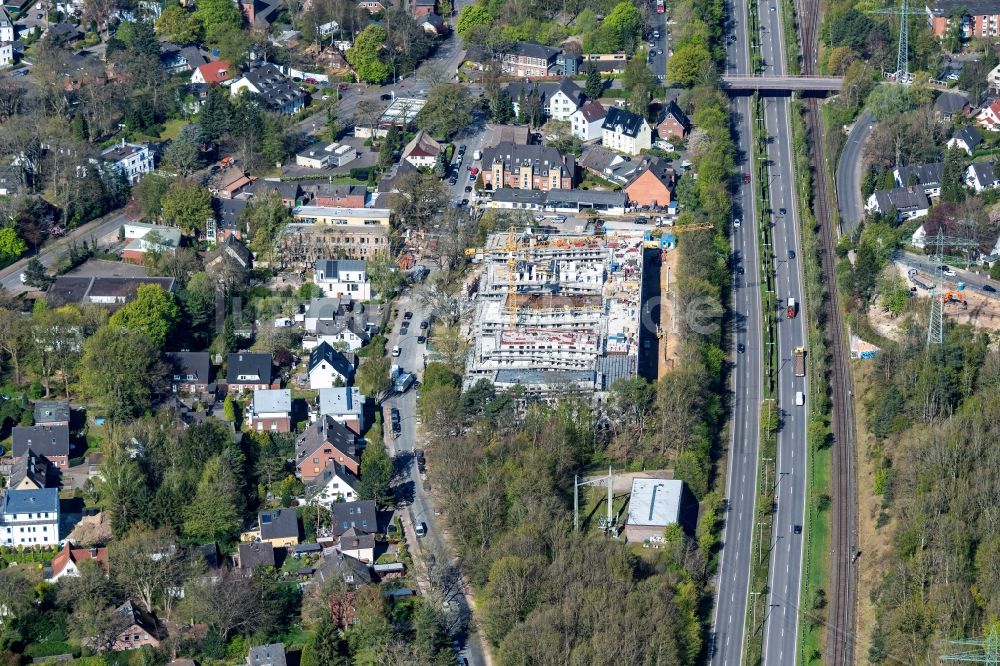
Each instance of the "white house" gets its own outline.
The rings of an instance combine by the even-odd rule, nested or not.
[[[337,21],[332,20],[319,26],[317,31],[320,36],[327,36],[335,32],[339,29],[339,25]]]
[[[947,143],[947,148],[953,148],[958,147],[971,156],[974,151],[983,141],[982,134],[973,126],[965,125],[956,130],[952,137]]]
[[[316,503],[328,509],[335,503],[339,501],[351,502],[360,499],[357,490],[359,483],[358,477],[345,467],[337,462],[331,462],[309,486],[307,490],[307,496],[311,498],[311,502]]]
[[[337,350],[346,350],[354,353],[369,342],[371,337],[363,322],[360,318],[352,316],[346,316],[333,320],[319,320],[316,324],[314,337],[303,338],[302,345],[305,350],[310,351],[325,343]]]
[[[332,143],[323,148],[312,146],[296,155],[296,165],[309,168],[334,168],[343,166],[357,159],[357,152],[352,146],[336,143]]]
[[[341,535],[337,545],[337,550],[344,554],[363,562],[371,564],[375,562],[374,549],[375,551],[375,535],[359,533],[355,528],[351,527]]]
[[[336,350],[326,342],[322,342],[311,352],[307,372],[309,379],[310,388],[314,389],[331,388],[337,385],[345,385],[349,383],[353,376],[354,369],[352,363],[340,352]]]
[[[893,173],[895,181],[897,187],[906,187],[910,185],[920,185],[928,197],[940,197],[941,181],[943,177],[943,163],[938,163],[913,165],[895,168]]]
[[[175,227],[171,227],[137,222],[130,222],[123,225],[122,230],[126,244],[122,252],[123,260],[132,263],[143,263],[145,255],[150,252],[163,253],[174,253],[181,243],[181,230]]]
[[[528,81],[514,82],[508,85],[505,90],[512,101],[515,113],[520,113],[520,100],[535,95],[539,96],[542,114],[547,118],[558,121],[569,122],[572,116],[584,103],[585,96],[582,90],[569,78],[564,78],[557,82],[542,82]]]
[[[329,417],[336,421],[345,425],[357,435],[361,435],[365,429],[364,409],[367,398],[363,395],[358,387],[335,387],[326,389],[320,389],[318,399],[318,411],[320,417]]]
[[[314,273],[314,281],[316,285],[322,288],[326,296],[339,297],[345,295],[350,296],[353,300],[366,301],[371,299],[371,286],[367,275],[366,264],[363,260],[317,260]]]
[[[251,430],[287,433],[291,431],[292,398],[290,389],[255,389],[253,395],[253,399],[247,411],[248,425]]]
[[[997,175],[994,162],[990,161],[972,163],[966,170],[964,176],[964,180],[966,184],[974,189],[976,193],[980,193],[987,189],[994,189],[1000,186],[1000,179]]]
[[[58,488],[45,488],[34,490],[7,490],[4,495],[3,507],[0,516],[0,545],[11,546],[56,545],[59,541],[59,503]]]
[[[5,9],[0,5],[0,42],[10,43],[14,41],[15,37],[14,25]]]
[[[572,134],[585,142],[601,139],[603,135],[602,128],[607,111],[598,101],[588,100],[570,116]]]
[[[609,109],[602,125],[602,143],[606,148],[631,155],[639,155],[641,151],[651,148],[651,128],[644,118],[618,107],[613,107]]]
[[[982,108],[976,117],[977,124],[988,131],[1000,131],[1000,100],[995,100],[993,103]]]
[[[911,236],[910,245],[911,245],[917,248],[924,248],[926,244],[926,239],[927,235],[923,225],[920,225]]]
[[[0,67],[6,67],[14,63],[13,46],[12,42],[0,42]]]
[[[72,542],[66,541],[63,547],[51,562],[51,574],[46,581],[54,583],[64,576],[76,577],[80,575],[79,570],[80,564],[84,561],[91,560],[106,571],[108,558],[106,548],[73,548]]]
[[[429,135],[424,130],[419,130],[414,137],[404,148],[401,155],[400,161],[405,161],[419,168],[433,168],[437,162],[441,149],[441,144]]]
[[[139,181],[144,174],[151,172],[154,168],[154,161],[153,154],[148,145],[127,143],[123,139],[121,143],[108,148],[101,152],[101,159],[124,175],[128,180],[129,184],[133,185]]]
[[[876,191],[867,199],[866,208],[870,213],[883,214],[894,209],[900,221],[922,217],[927,215],[930,207],[927,197],[922,188],[918,186],[910,186],[884,190]]]

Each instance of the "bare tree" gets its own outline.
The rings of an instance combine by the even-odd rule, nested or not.
[[[185,568],[185,556],[170,529],[165,527],[153,530],[140,525],[134,528],[123,539],[113,542],[109,547],[110,569],[116,581],[133,597],[140,601],[148,612],[152,612],[154,601],[165,597],[170,589],[180,586]]]

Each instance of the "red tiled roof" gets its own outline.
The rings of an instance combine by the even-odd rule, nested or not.
[[[53,559],[51,564],[53,577],[60,574],[71,561],[77,563],[87,560],[92,559],[96,560],[106,572],[108,567],[107,548],[85,549],[74,549],[68,541],[66,544]]]
[[[232,69],[228,62],[224,61],[217,61],[204,64],[199,66],[197,69],[207,84],[217,84],[230,79],[233,75]]]

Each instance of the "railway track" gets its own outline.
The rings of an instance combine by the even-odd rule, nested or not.
[[[805,119],[809,136],[810,160],[814,175],[813,206],[819,230],[821,249],[821,268],[828,293],[823,309],[823,327],[830,357],[833,503],[833,515],[828,605],[826,645],[824,664],[847,666],[853,663],[854,614],[857,584],[853,562],[856,549],[856,516],[854,434],[850,383],[848,375],[848,354],[839,314],[839,302],[835,279],[835,246],[834,219],[831,212],[826,163],[823,159],[821,121],[818,100],[807,98]],[[819,0],[799,0],[799,17],[802,53],[802,74],[815,74],[819,20]]]

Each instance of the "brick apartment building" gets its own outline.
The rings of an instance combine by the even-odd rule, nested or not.
[[[537,78],[549,76],[556,72],[557,59],[561,50],[530,41],[514,43],[508,51],[501,56],[503,72],[518,77]]]
[[[533,189],[545,191],[557,189],[573,189],[575,177],[575,159],[569,155],[564,156],[555,148],[538,145],[522,145],[509,142],[504,142],[485,150],[482,161],[483,167],[483,181],[487,188],[496,189],[507,187],[518,189]]]
[[[977,37],[996,36],[1000,35],[1000,0],[937,0],[927,5],[927,11],[929,22],[935,36],[940,38],[944,35],[951,20],[962,20],[962,36],[967,39]],[[950,18],[958,12],[962,13],[960,18]]]

